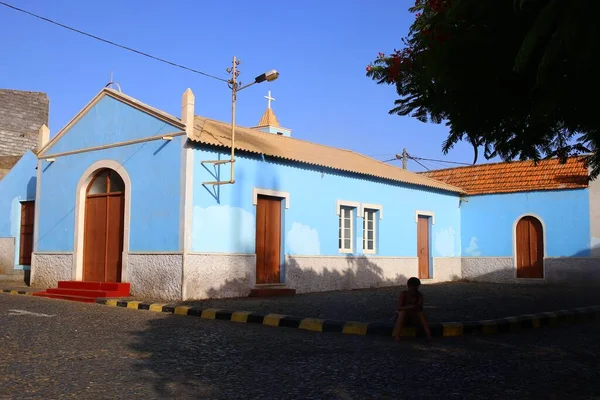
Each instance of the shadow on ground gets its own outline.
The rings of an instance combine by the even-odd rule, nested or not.
[[[425,312],[431,322],[442,322],[465,321],[490,319],[593,305],[600,305],[600,290],[595,286],[577,286],[501,283],[482,283],[461,281],[435,284],[424,284],[421,288],[425,301]],[[387,283],[393,286],[352,290],[343,290],[298,294],[292,297],[212,299],[207,300],[187,301],[185,304],[208,308],[220,308],[234,311],[239,310],[267,312],[298,316],[350,321],[383,322],[390,321],[393,317],[399,295],[405,288],[406,277],[399,276],[398,280],[402,285],[392,281]],[[372,274],[371,270],[366,269],[362,272],[348,273],[351,277],[361,273]],[[338,275],[337,279],[343,280],[343,275]]]
[[[148,329],[138,333],[131,346],[133,351],[144,355],[137,365],[139,376],[145,376],[160,398],[319,398],[342,399],[375,398],[397,398],[400,389],[405,398],[437,397],[441,393],[452,393],[462,398],[476,394],[496,395],[509,389],[503,385],[490,385],[490,381],[504,376],[511,389],[511,396],[520,393],[531,399],[544,390],[547,394],[588,390],[583,383],[595,373],[598,363],[594,354],[580,354],[575,364],[550,342],[542,340],[549,330],[527,333],[529,339],[508,334],[495,345],[495,338],[463,338],[436,340],[430,347],[415,339],[405,344],[396,344],[392,340],[307,332],[290,329],[241,324],[222,321],[203,321],[199,318],[170,316],[148,320]],[[532,371],[545,371],[542,380],[531,381]],[[562,371],[560,380],[551,380],[552,371]],[[528,364],[531,371],[527,374],[514,373]],[[507,352],[518,353],[519,357],[506,357]],[[542,357],[544,368],[535,368]],[[590,343],[591,350],[599,344]]]

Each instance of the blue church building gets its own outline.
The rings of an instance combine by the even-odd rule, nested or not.
[[[41,127],[39,152],[28,152],[0,182],[0,258],[14,260],[14,267],[30,269],[32,286],[51,288],[61,281],[129,282],[133,296],[170,300],[247,296],[254,290],[294,290],[298,293],[404,284],[409,276],[419,276],[424,283],[449,281],[463,278],[496,282],[528,282],[599,281],[600,212],[596,207],[600,190],[577,158],[563,166],[550,159],[554,169],[522,162],[518,174],[504,181],[506,185],[523,180],[532,171],[551,171],[543,178],[559,184],[529,185],[507,191],[489,185],[482,193],[480,182],[464,181],[465,177],[481,176],[485,172],[458,168],[458,175],[447,172],[419,174],[389,165],[352,151],[329,147],[293,138],[291,130],[281,127],[270,105],[255,128],[236,127],[232,138],[232,125],[195,115],[194,96],[189,88],[182,96],[181,116],[173,116],[115,90],[105,87],[50,141],[47,127]]]

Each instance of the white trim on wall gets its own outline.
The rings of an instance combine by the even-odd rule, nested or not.
[[[373,215],[373,229],[372,227],[373,235],[373,249],[369,249],[365,247],[368,243],[368,230],[367,223],[369,222],[365,214],[365,209],[370,210],[375,212],[376,215],[377,211],[381,212],[382,211],[371,207],[367,207],[367,205],[363,204],[362,212],[363,216],[363,222],[362,239],[363,247],[362,245],[363,254],[377,254],[378,236],[378,224],[379,224],[375,215]]]
[[[362,217],[361,206],[359,202],[341,200],[337,199],[339,200],[336,200],[336,215],[340,216],[340,210],[342,206],[348,207],[352,207],[356,208],[357,212],[357,216],[358,215]]]
[[[34,282],[34,276],[35,272],[34,270],[33,253],[38,250],[39,230],[39,216],[41,184],[42,168],[43,160],[38,159],[37,163],[36,178],[36,191],[35,195],[34,216],[34,223],[33,242],[32,257],[30,269],[30,282]]]
[[[131,196],[131,180],[125,168],[119,163],[113,160],[99,160],[90,165],[82,175],[77,185],[75,196],[75,212],[73,274],[73,280],[83,280],[83,274],[84,229],[85,217],[85,209],[86,191],[87,187],[96,173],[99,169],[108,168],[117,172],[123,180],[125,187],[124,221],[123,234],[122,268],[121,277],[121,282],[127,282],[127,255],[129,252],[129,240]]]
[[[363,203],[361,206],[361,218],[364,218],[364,215],[365,209],[370,209],[379,211],[379,220],[383,219],[383,209],[382,205],[378,204],[373,204]]]
[[[435,213],[431,211],[419,210],[418,209],[415,213],[415,223],[418,223],[418,220],[419,216],[427,216],[431,217],[431,223],[432,225],[435,224]]]
[[[289,194],[288,192],[279,191],[268,189],[263,189],[254,187],[253,190],[253,205],[256,206],[258,201],[258,196],[260,195],[276,197],[285,199],[285,209],[289,209],[290,205]]]
[[[341,238],[339,232],[338,237],[338,249],[339,253],[354,253],[354,246],[356,238],[355,224],[356,214],[357,209],[353,207],[343,203],[340,207],[347,208],[350,214],[349,221],[350,226],[349,227],[344,224],[344,218],[340,209],[339,217],[337,218],[341,219],[342,228],[341,229]],[[345,229],[350,228],[350,248],[345,248],[344,244],[346,239],[344,235]],[[342,247],[340,247],[339,242],[341,239]]]
[[[514,270],[514,276],[515,280],[522,281],[542,281],[546,280],[547,276],[546,269],[545,270],[546,265],[545,261],[547,252],[546,240],[547,232],[546,225],[544,221],[539,215],[532,213],[525,213],[518,216],[513,222],[512,230],[512,234],[513,254],[512,254]],[[517,278],[517,251],[516,230],[518,222],[523,218],[529,216],[535,218],[541,223],[542,227],[543,251],[542,266],[543,274],[543,278]]]
[[[34,233],[33,231],[34,236],[33,251],[37,251],[38,246],[39,232],[38,228],[39,226],[39,205],[41,186],[42,166],[43,160],[38,159],[37,165],[36,178],[36,191],[35,196],[34,219]]]

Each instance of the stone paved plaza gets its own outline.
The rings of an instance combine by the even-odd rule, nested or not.
[[[552,285],[500,284],[454,282],[440,284],[422,285],[420,289],[425,298],[425,311],[430,322],[448,322],[480,320],[498,318],[587,306],[600,305],[600,291],[595,287],[574,287]],[[290,297],[221,299],[185,302],[205,308],[212,307],[233,310],[259,311],[298,316],[350,321],[380,322],[387,321],[393,318],[398,296],[405,287],[389,287],[385,288],[303,294]]]
[[[441,338],[430,344],[414,339],[401,343],[379,338],[327,334],[178,316],[151,312],[14,295],[0,294],[0,399],[133,399],[197,398],[208,399],[372,399],[453,398],[589,398],[600,393],[600,325],[590,323],[534,330],[521,333],[480,337]]]

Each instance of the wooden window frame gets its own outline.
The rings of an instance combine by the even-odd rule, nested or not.
[[[341,205],[339,209],[339,213],[338,228],[339,231],[338,236],[338,248],[340,253],[353,253],[354,249],[354,226],[355,212],[356,208],[349,205]],[[346,239],[344,235],[346,229],[350,229],[350,247],[345,247],[345,241]],[[349,226],[346,226],[344,212],[346,209],[349,213]]]
[[[372,208],[363,208],[363,253],[368,254],[377,254],[377,244],[378,240],[377,235],[378,226],[377,217],[379,210]],[[373,232],[373,248],[368,250],[368,234],[369,230]],[[368,230],[369,214],[372,218],[372,229]]]
[[[118,173],[110,168],[102,168],[96,172],[87,187],[85,193],[86,197],[100,197],[107,196],[124,194],[124,191],[112,192],[110,190],[110,173],[111,171],[118,175]],[[106,179],[106,191],[102,193],[88,194],[92,186],[98,178],[103,172],[107,172],[105,179]],[[123,179],[119,176],[124,183]]]

